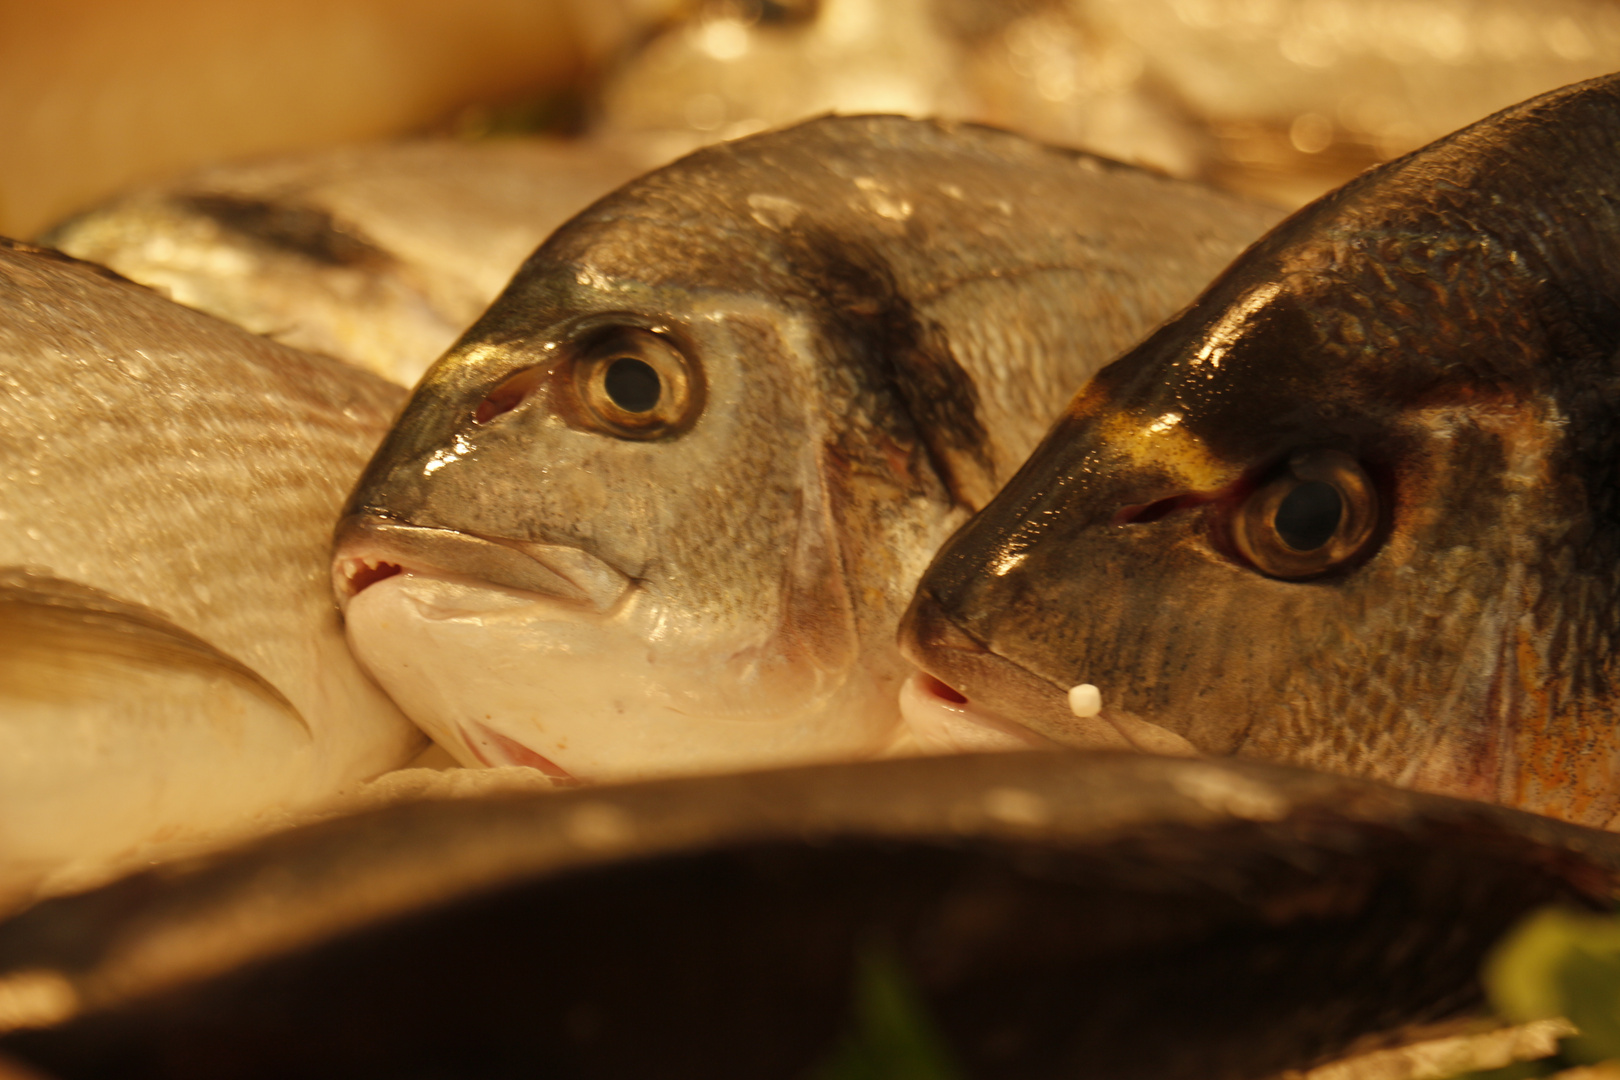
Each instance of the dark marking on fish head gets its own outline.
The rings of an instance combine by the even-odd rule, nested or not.
[[[885,440],[890,457],[897,447],[914,459],[894,468],[895,475],[919,478],[925,469],[945,487],[954,503],[973,510],[985,504],[996,489],[988,437],[981,420],[977,387],[954,356],[944,327],[922,320],[875,249],[810,222],[784,231],[778,238],[783,264],[801,288],[810,291],[827,366],[863,400],[838,435],[842,441]]]
[[[328,210],[289,199],[274,200],[249,196],[212,192],[177,196],[175,200],[182,209],[213,222],[229,234],[260,247],[306,259],[322,266],[349,268],[374,268],[394,263],[393,257],[352,226],[338,221]]]
[[[760,583],[804,578],[811,563],[836,576],[881,562],[869,576],[885,581],[881,637],[887,641],[927,553],[892,573],[894,534],[924,527],[897,519],[919,513],[950,522],[987,501],[995,485],[974,386],[953,356],[944,331],[918,317],[875,246],[862,243],[859,230],[816,212],[815,185],[794,157],[739,160],[733,145],[708,151],[629,185],[557,232],[530,260],[482,320],[431,370],[358,486],[349,510],[412,525],[459,529],[486,537],[580,545],[636,578],[677,580],[687,602],[711,610],[739,606],[735,596],[760,593]],[[592,408],[590,393],[611,393],[612,353],[627,333],[659,351],[689,382],[683,405],[665,421],[638,432]],[[784,195],[736,199],[735,190],[767,186]],[[584,368],[607,360],[608,375],[594,383]],[[651,374],[644,365],[622,365],[647,388]]]
[[[1562,149],[1561,133],[1620,129],[1612,81],[1564,98],[1564,117],[1506,115],[1378,172],[1298,214],[1237,262],[1195,306],[1097,377],[993,503],[947,544],[922,582],[903,636],[912,658],[966,694],[1059,740],[1074,737],[1063,694],[1082,681],[1101,687],[1105,716],[1146,720],[1174,731],[1205,753],[1259,756],[1517,805],[1597,824],[1617,813],[1613,628],[1619,615],[1620,517],[1613,435],[1620,331],[1612,273],[1615,198]],[[1311,558],[1358,507],[1373,521],[1327,557]],[[1509,197],[1516,192],[1569,226],[1551,238],[1533,211],[1527,223]],[[1549,162],[1574,177],[1561,186],[1544,174]]]

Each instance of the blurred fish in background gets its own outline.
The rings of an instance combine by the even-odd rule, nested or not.
[[[490,301],[529,249],[572,214],[635,174],[702,146],[832,111],[972,119],[1296,207],[1361,171],[1523,98],[1620,67],[1620,8],[1604,0],[928,0],[425,0],[293,0],[275,7],[195,0],[89,0],[45,6],[0,0],[0,234],[44,236],[73,255],[102,262],[172,298],[295,346],[346,359],[408,385]],[[398,145],[366,145],[405,136],[434,136]]]
[[[710,0],[633,53],[610,75],[601,96],[601,124],[608,130],[656,133],[674,150],[699,141],[735,136],[822,111],[892,111],[965,117],[1298,206],[1370,165],[1390,159],[1528,96],[1620,68],[1620,8],[1601,0],[997,0]]]
[[[354,363],[403,385],[411,385],[499,293],[525,258],[557,227],[594,200],[645,170],[635,156],[578,140],[543,138],[467,140],[433,138],[374,143],[207,168],[172,181],[136,189],[46,233],[42,241],[79,258],[99,262],[172,298],[288,345]]]

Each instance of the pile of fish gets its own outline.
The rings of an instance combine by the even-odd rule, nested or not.
[[[617,189],[554,233],[424,377],[385,436],[399,391],[358,369],[270,342],[68,257],[15,244],[0,250],[0,407],[4,737],[18,744],[3,782],[8,886],[16,894],[171,839],[243,828],[283,807],[312,807],[411,757],[421,737],[379,691],[465,765],[528,765],[566,782],[610,781],[942,750],[1061,746],[1264,759],[1321,773],[1101,755],[862,765],[388,810],[38,907],[0,932],[0,1020],[23,1029],[7,1049],[71,1076],[344,1074],[384,1067],[371,1030],[414,1000],[397,1075],[440,1075],[466,1032],[432,1033],[431,1003],[479,1002],[477,1075],[505,1075],[532,1058],[504,1028],[541,1000],[561,1072],[645,1075],[649,1029],[704,1075],[800,1075],[831,1036],[852,957],[871,935],[895,937],[979,1075],[1260,1076],[1334,1055],[1358,1038],[1473,1008],[1478,956],[1512,918],[1548,899],[1599,906],[1620,895],[1610,824],[1619,811],[1612,627],[1620,593],[1608,396],[1620,332],[1612,248],[1620,79],[1600,79],[1533,100],[1369,173],[1260,236],[1278,212],[1205,189],[985,128],[892,118],[829,118],[707,149]],[[296,293],[304,263],[324,264],[384,327],[437,294],[411,263],[309,199],[203,193],[140,199],[61,231],[114,262],[168,234],[236,236],[272,297]],[[527,919],[518,967],[566,956],[566,993],[481,967],[519,1000],[470,998],[419,956],[450,940],[481,956]],[[670,947],[594,968],[549,934],[584,913],[616,912]],[[1106,1003],[1078,989],[1143,967],[1206,973],[1169,1014],[1185,1045],[1131,1026],[1178,985],[1150,977]],[[736,1026],[688,1036],[741,1001],[804,1020],[753,1041]],[[1264,980],[1255,1014],[1209,1022],[1232,970]],[[710,955],[726,958],[668,1024],[651,1022]],[[1229,1033],[1285,1005],[1288,1037],[1258,1044]],[[311,988],[335,983],[362,1013],[324,1020]],[[1296,961],[1325,985],[1307,994],[1276,974]],[[180,948],[162,941],[213,925],[226,937]],[[1110,1058],[1109,1039],[1128,1028],[1143,1041]],[[647,922],[645,896],[681,897]],[[1438,793],[1416,797],[1329,772]]]
[[[215,166],[174,180],[133,190],[50,230],[40,241],[77,257],[100,263],[175,300],[291,346],[348,361],[409,387],[498,294],[527,255],[558,226],[592,201],[643,171],[639,163],[609,149],[548,140],[473,141],[425,139],[343,148],[279,159]]]
[[[0,904],[59,878],[91,877],[153,845],[237,833],[409,761],[422,737],[355,664],[325,586],[325,550],[345,489],[385,429],[402,396],[397,387],[346,364],[297,352],[168,301],[97,266],[8,241],[0,252],[0,719]]]
[[[1612,239],[1620,230],[1620,206],[1608,176],[1620,133],[1620,79],[1608,78],[1546,95],[1373,172],[1297,214],[1246,253],[1191,306],[1087,385],[1018,475],[943,551],[920,586],[906,631],[909,653],[985,713],[1011,715],[1054,741],[1083,744],[1094,726],[1071,716],[1066,689],[1083,681],[1103,688],[1103,718],[1126,732],[1152,724],[1205,754],[1259,757],[1512,805],[1601,828],[1620,817],[1620,654],[1612,644],[1620,594],[1620,519],[1615,512],[1614,399],[1620,296]]]
[[[554,234],[526,263],[494,305],[428,373],[356,488],[338,535],[334,576],[355,655],[412,717],[465,764],[525,764],[589,781],[876,756],[900,737],[897,692],[906,671],[894,644],[899,617],[933,551],[1016,470],[1078,384],[1174,311],[1279,215],[1271,208],[990,129],[892,118],[830,118],[702,151],[617,190]]]

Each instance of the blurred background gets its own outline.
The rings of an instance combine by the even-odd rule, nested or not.
[[[1620,68],[1620,6],[1607,0],[456,0],[60,0],[0,0],[0,233],[26,237],[123,189],[214,162],[419,133],[487,139],[531,132],[591,138],[652,165],[695,146],[826,111],[934,114],[978,120],[1296,205],[1361,170],[1537,92]]]

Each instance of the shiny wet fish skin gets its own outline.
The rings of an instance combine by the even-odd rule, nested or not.
[[[236,830],[264,811],[306,805],[407,760],[421,737],[349,657],[325,582],[326,544],[345,490],[399,404],[400,390],[344,364],[296,352],[170,302],[103,269],[52,252],[5,242],[0,247],[0,564],[0,601],[16,640],[0,677],[0,738],[9,749],[0,765],[0,817],[15,828],[41,814],[38,793],[65,816],[3,848],[0,889],[9,891],[78,860],[115,859],[156,838],[174,840]]]
[[[537,139],[465,140],[425,139],[345,147],[317,153],[216,166],[126,194],[54,227],[42,241],[80,258],[101,263],[176,300],[292,346],[349,361],[410,386],[496,296],[526,256],[567,218],[647,166],[632,154],[594,145]]]
[[[1249,251],[1188,311],[1096,377],[997,500],[949,543],[923,580],[904,632],[907,653],[978,705],[1062,741],[1074,741],[1065,692],[1082,681],[1101,687],[1104,718],[1160,726],[1206,753],[1268,758],[1522,807],[1585,824],[1612,825],[1620,814],[1611,615],[1620,599],[1620,532],[1611,507],[1614,352],[1620,333],[1619,208],[1610,194],[1620,82],[1607,77],[1534,99],[1371,173],[1302,211]],[[1337,510],[1312,521],[1300,508],[1331,486]]]
[[[469,765],[523,759],[593,779],[877,754],[896,733],[895,693],[904,668],[892,644],[897,619],[930,552],[1011,473],[1084,377],[1184,303],[1279,212],[1201,188],[989,129],[877,117],[828,119],[703,151],[620,189],[551,237],[486,315],[428,374],[356,489],[335,555],[335,581],[356,655],[417,721]],[[666,426],[637,433],[600,412],[601,366],[625,348],[666,369],[668,394],[646,416],[685,395]],[[516,552],[571,584],[549,590],[510,569]]]

